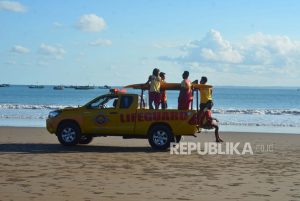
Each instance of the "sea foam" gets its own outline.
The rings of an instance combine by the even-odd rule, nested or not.
[[[76,107],[73,105],[54,105],[38,104],[0,104],[0,109],[29,109],[33,110],[40,109],[50,109],[48,110],[62,109],[68,107]]]

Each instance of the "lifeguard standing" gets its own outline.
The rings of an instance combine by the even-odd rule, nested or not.
[[[188,110],[190,108],[190,104],[193,98],[192,93],[192,88],[191,81],[187,78],[189,77],[189,73],[188,71],[184,71],[183,76],[182,74],[183,80],[181,83],[181,86],[179,95],[178,100],[178,109],[181,110]]]
[[[154,101],[155,109],[159,109],[159,106],[161,98],[160,93],[160,89],[161,79],[159,75],[160,70],[156,68],[153,71],[152,75],[150,75],[146,84],[150,84],[149,95],[149,103],[150,109],[154,109],[152,104],[153,104]]]
[[[167,97],[166,90],[164,89],[160,89],[161,97],[161,109],[167,109]],[[160,72],[160,75],[159,73],[161,80],[161,84],[165,84],[166,83],[165,78],[165,74],[164,72]]]
[[[200,92],[201,93],[200,100],[200,111],[202,111],[206,108],[210,107],[211,108],[213,107],[212,94],[212,87],[206,87],[208,88],[201,89]],[[205,85],[207,82],[207,77],[203,76],[202,78],[201,76],[200,84],[201,84]]]

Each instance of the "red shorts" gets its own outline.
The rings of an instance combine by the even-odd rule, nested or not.
[[[153,101],[155,105],[158,106],[160,104],[161,96],[159,92],[149,92],[149,104],[152,104]]]

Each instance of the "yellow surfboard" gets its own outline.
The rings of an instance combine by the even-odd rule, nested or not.
[[[213,86],[212,85],[200,84],[192,84],[192,85],[194,89],[198,89],[200,90],[203,89],[201,90],[209,88],[213,88]]]
[[[181,84],[179,83],[164,83],[161,85],[161,89],[166,90],[180,90],[181,86]],[[150,86],[151,85],[147,84],[143,83],[144,84],[134,84],[125,86],[124,88],[141,89],[145,90],[149,90]],[[210,85],[196,84],[192,84],[193,88],[195,89],[202,90],[200,89],[212,88],[212,86]]]

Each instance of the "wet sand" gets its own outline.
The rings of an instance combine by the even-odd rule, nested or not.
[[[82,200],[120,200],[124,201],[143,200],[245,200],[265,201],[270,200],[300,200],[300,135],[252,133],[239,133],[221,132],[221,136],[225,141],[236,142],[250,142],[255,155],[198,155],[196,152],[190,155],[170,155],[170,151],[162,152],[152,151],[147,140],[124,140],[119,137],[95,138],[91,144],[73,147],[64,147],[59,144],[55,135],[51,135],[43,128],[24,128],[0,127],[1,140],[0,145],[0,173],[1,177],[0,200],[42,200],[46,201],[61,200],[77,201]],[[209,132],[204,132],[196,138],[186,136],[183,141],[208,142],[215,140],[213,134]],[[266,149],[272,144],[272,150]]]

